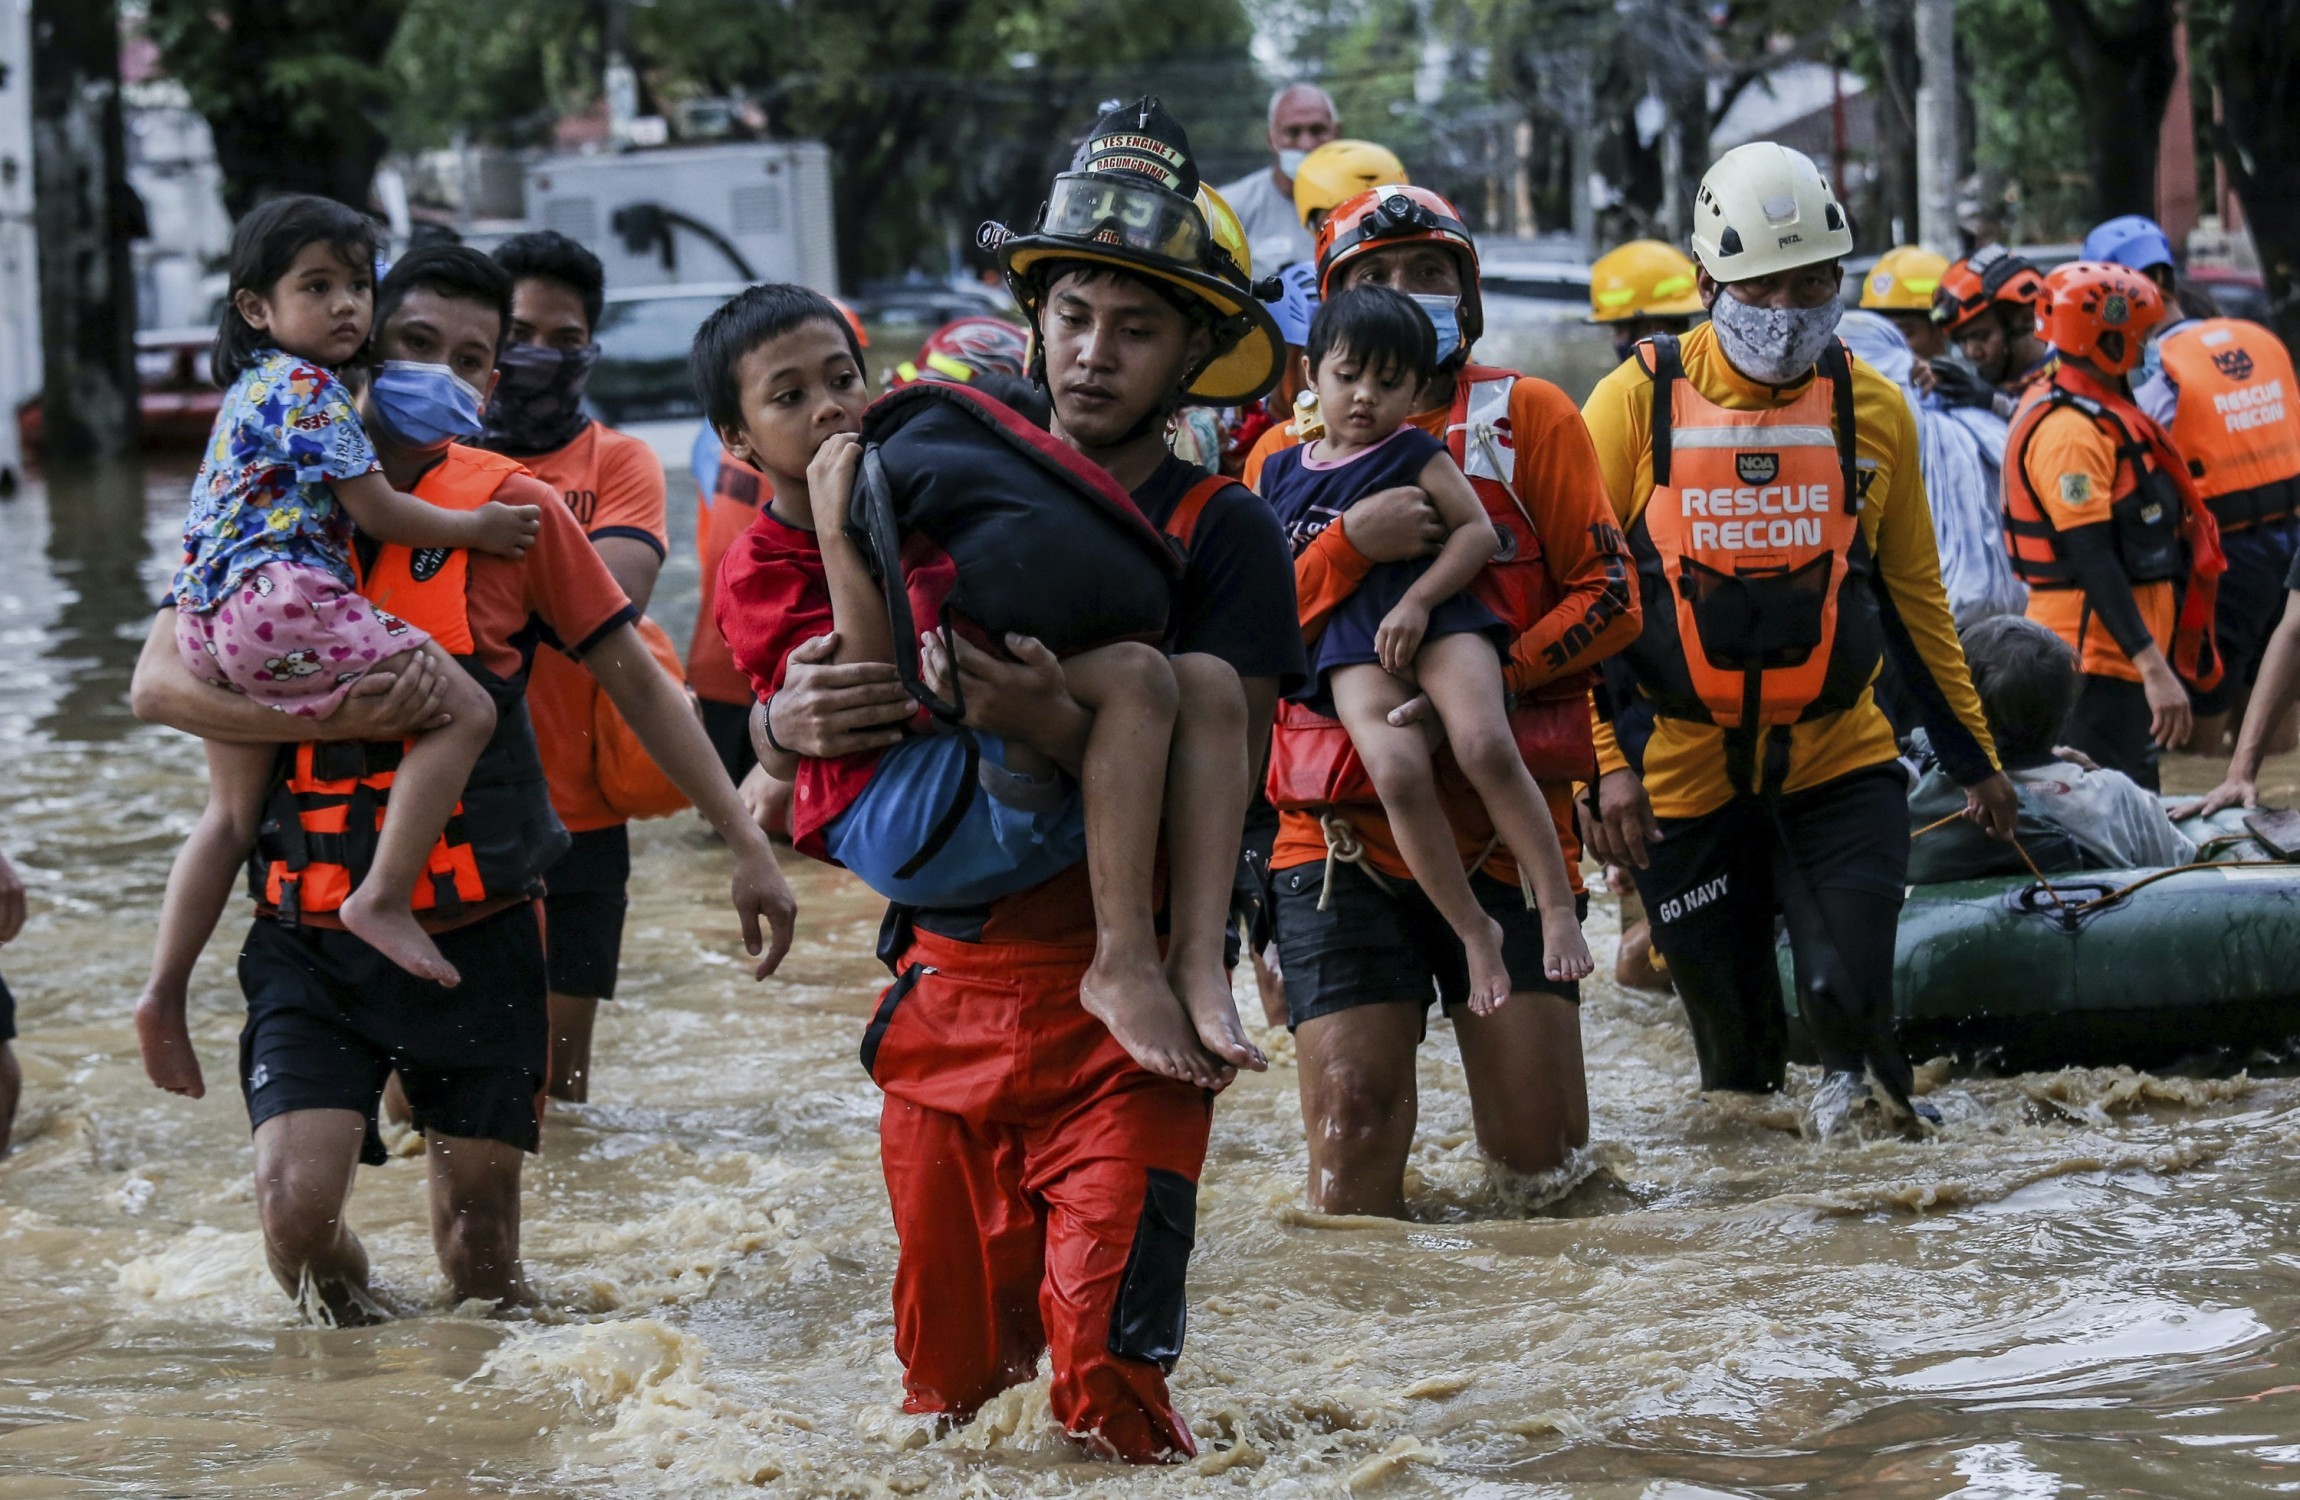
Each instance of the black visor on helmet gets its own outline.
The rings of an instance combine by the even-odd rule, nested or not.
[[[1110,174],[1080,173],[1056,177],[1039,233],[1117,247],[1198,268],[1207,265],[1209,238],[1204,218],[1193,202],[1149,184]]]

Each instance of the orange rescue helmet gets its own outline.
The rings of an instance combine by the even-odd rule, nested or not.
[[[1315,243],[1320,297],[1331,298],[1339,289],[1338,273],[1351,261],[1372,252],[1415,243],[1436,244],[1450,251],[1459,263],[1461,284],[1458,319],[1463,348],[1473,346],[1483,329],[1477,248],[1461,216],[1446,198],[1427,188],[1402,184],[1371,187],[1336,206],[1320,228]]]
[[[2147,335],[2164,316],[2164,299],[2144,273],[2112,263],[2077,261],[2061,265],[2043,278],[2037,317],[2037,331],[2058,354],[2088,360],[2111,375],[2123,376],[2141,362]]]
[[[841,298],[833,296],[828,299],[835,305],[845,318],[856,340],[859,347],[867,350],[870,346],[870,340],[862,320],[852,305]]]
[[[2044,278],[2033,263],[2000,244],[1992,244],[1950,264],[1941,274],[1932,302],[1931,320],[1952,335],[1987,309],[1999,303],[2034,308],[2043,292]]]

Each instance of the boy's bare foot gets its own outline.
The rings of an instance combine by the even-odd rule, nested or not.
[[[1463,936],[1470,980],[1470,991],[1467,1003],[1472,1014],[1482,1016],[1493,1014],[1507,999],[1511,990],[1511,982],[1502,948],[1503,930],[1493,918],[1481,916],[1474,931]]]
[[[1083,1007],[1106,1025],[1123,1049],[1146,1070],[1200,1087],[1217,1090],[1227,1085],[1234,1072],[1202,1051],[1193,1025],[1154,956],[1137,962],[1114,961],[1098,956],[1081,981],[1080,994]]]
[[[439,951],[429,934],[424,931],[406,902],[384,902],[364,886],[344,902],[339,914],[346,930],[413,975],[447,988],[460,984],[460,974]]]
[[[1266,1071],[1267,1059],[1246,1036],[1241,1025],[1228,975],[1216,964],[1195,966],[1169,965],[1168,978],[1173,991],[1180,996],[1201,1045],[1216,1058],[1239,1069]]]
[[[135,1006],[134,1019],[142,1061],[150,1082],[164,1090],[196,1099],[204,1097],[204,1077],[188,1034],[185,995],[165,996],[147,988]]]
[[[1542,919],[1545,958],[1544,969],[1546,977],[1555,982],[1577,981],[1592,973],[1595,966],[1578,921],[1569,909],[1561,912],[1543,912]]]

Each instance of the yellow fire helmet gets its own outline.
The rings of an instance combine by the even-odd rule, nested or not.
[[[1696,317],[1704,311],[1696,286],[1694,262],[1669,244],[1653,240],[1638,240],[1621,245],[1599,258],[1591,268],[1591,322],[1602,324],[1643,318]]]
[[[1328,211],[1373,186],[1410,185],[1411,180],[1399,158],[1385,146],[1363,140],[1337,139],[1315,149],[1305,157],[1293,177],[1293,201],[1303,227],[1310,227],[1313,212]]]
[[[1864,280],[1859,301],[1860,308],[1878,311],[1930,312],[1936,292],[1949,265],[1948,259],[1915,245],[1901,245],[1882,255]]]

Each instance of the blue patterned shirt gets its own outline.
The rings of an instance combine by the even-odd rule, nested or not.
[[[172,591],[180,610],[210,613],[247,575],[268,564],[285,563],[328,572],[348,588],[356,586],[351,566],[352,522],[335,499],[327,481],[356,478],[381,467],[344,386],[329,369],[268,348],[234,381],[216,421],[193,488],[182,561]]]

